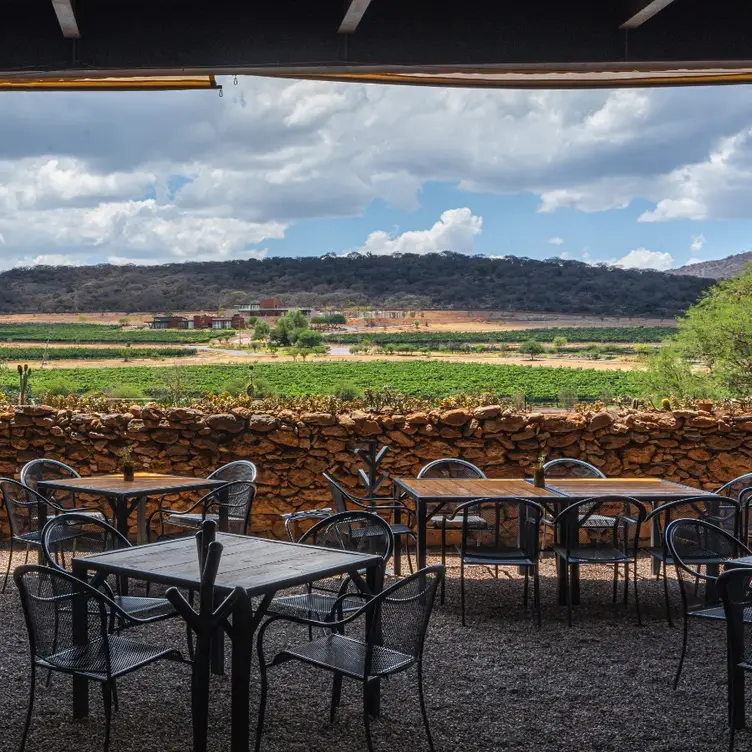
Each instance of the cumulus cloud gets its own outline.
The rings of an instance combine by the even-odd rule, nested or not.
[[[556,236],[555,237],[551,237],[547,242],[553,245],[560,246],[564,244],[564,239],[560,237]]]
[[[692,241],[690,245],[690,252],[694,255],[698,255],[706,243],[706,239],[703,233],[693,237]]]
[[[613,265],[626,269],[654,269],[660,271],[666,271],[672,267],[673,263],[673,258],[670,253],[652,251],[645,248],[640,248],[632,250]]]
[[[371,233],[362,247],[356,250],[363,253],[370,253],[376,255],[387,255],[411,253],[420,255],[448,250],[460,253],[470,254],[473,252],[475,239],[482,231],[482,217],[474,216],[469,208],[460,208],[444,211],[439,220],[428,230],[412,230],[399,234],[377,231]]]

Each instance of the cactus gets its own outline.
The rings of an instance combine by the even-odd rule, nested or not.
[[[671,407],[671,402],[669,399],[665,398],[661,401],[661,406],[664,411],[670,411],[672,406]]]
[[[27,364],[22,365],[18,364],[17,368],[19,376],[19,391],[18,404],[22,405],[26,403],[26,397],[28,390],[28,382],[31,370]]]

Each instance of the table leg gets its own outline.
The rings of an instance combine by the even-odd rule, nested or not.
[[[221,532],[229,532],[229,511],[228,507],[229,503],[229,493],[226,487],[220,487],[217,492],[218,499],[219,503],[218,508],[218,530]],[[247,534],[247,530],[243,530],[241,534]]]
[[[137,510],[137,545],[144,545],[148,542],[146,526],[146,498],[142,496],[138,498],[136,502]]]
[[[211,669],[213,674],[218,675],[224,675],[224,630],[218,627],[211,639]],[[220,597],[215,597],[213,606],[215,610],[224,599]]]
[[[394,542],[393,565],[393,569],[395,577],[401,577],[401,558],[402,540],[404,536],[395,536]],[[398,508],[394,510],[394,521],[395,525],[401,524],[401,512]]]
[[[41,532],[46,524],[48,516],[47,511],[47,505],[39,500],[37,506],[37,529]],[[37,552],[38,565],[46,565],[41,545],[39,546]],[[52,491],[40,491],[40,494],[47,498],[52,494]]]
[[[128,538],[129,526],[129,505],[127,497],[117,497],[114,502],[115,527],[124,537]]]
[[[426,507],[427,505],[418,498],[416,501],[416,507],[415,509],[417,521],[417,535],[416,570],[423,569],[426,565],[427,530]]]
[[[72,637],[75,645],[86,645],[88,638],[88,606],[86,597],[73,598],[72,607]],[[89,682],[87,678],[77,675],[72,678],[72,693],[73,715],[74,719],[79,719],[87,717],[89,712]],[[87,570],[84,562],[74,558],[72,564],[72,574],[84,583],[87,578]]]
[[[367,704],[370,715],[377,718],[380,714],[380,694],[381,684],[380,680],[376,679],[369,682],[366,688],[367,698]],[[366,573],[366,584],[369,592],[375,595],[381,592],[383,587],[384,575],[384,568],[382,564],[370,567]],[[366,621],[366,634],[370,634],[370,629],[375,628],[380,631],[380,624],[374,625],[372,620],[380,616],[372,610],[367,614]]]

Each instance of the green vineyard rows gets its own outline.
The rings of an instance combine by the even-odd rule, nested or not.
[[[122,329],[116,325],[86,324],[81,323],[67,324],[16,323],[12,324],[0,324],[0,341],[38,342],[105,343],[184,343],[189,344],[209,341],[215,337],[227,336],[228,332],[208,330],[132,330]]]
[[[195,348],[161,347],[146,348],[112,347],[97,348],[89,347],[16,347],[0,346],[0,361],[10,361],[27,360],[31,361],[52,360],[80,360],[121,359],[133,359],[194,356],[197,352]]]

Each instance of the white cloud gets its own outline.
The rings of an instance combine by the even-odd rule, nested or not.
[[[459,253],[471,254],[474,249],[475,237],[482,232],[482,217],[472,215],[470,208],[460,208],[444,211],[438,221],[429,230],[411,230],[398,235],[382,231],[371,232],[362,248],[356,249],[360,252],[381,255],[404,254],[406,253],[419,254],[435,253],[447,250]]]
[[[632,250],[613,265],[626,269],[654,269],[660,271],[666,271],[672,267],[673,263],[673,257],[668,253],[652,251],[645,248],[640,248]]]
[[[694,255],[698,255],[706,243],[706,239],[703,233],[694,236],[690,245],[690,252]]]
[[[702,259],[695,257],[691,257],[693,258],[688,259],[684,265],[686,266],[690,266],[696,264],[701,263],[704,261]]]
[[[560,237],[556,236],[555,237],[551,237],[547,242],[553,245],[560,246],[564,244],[564,239]]]

